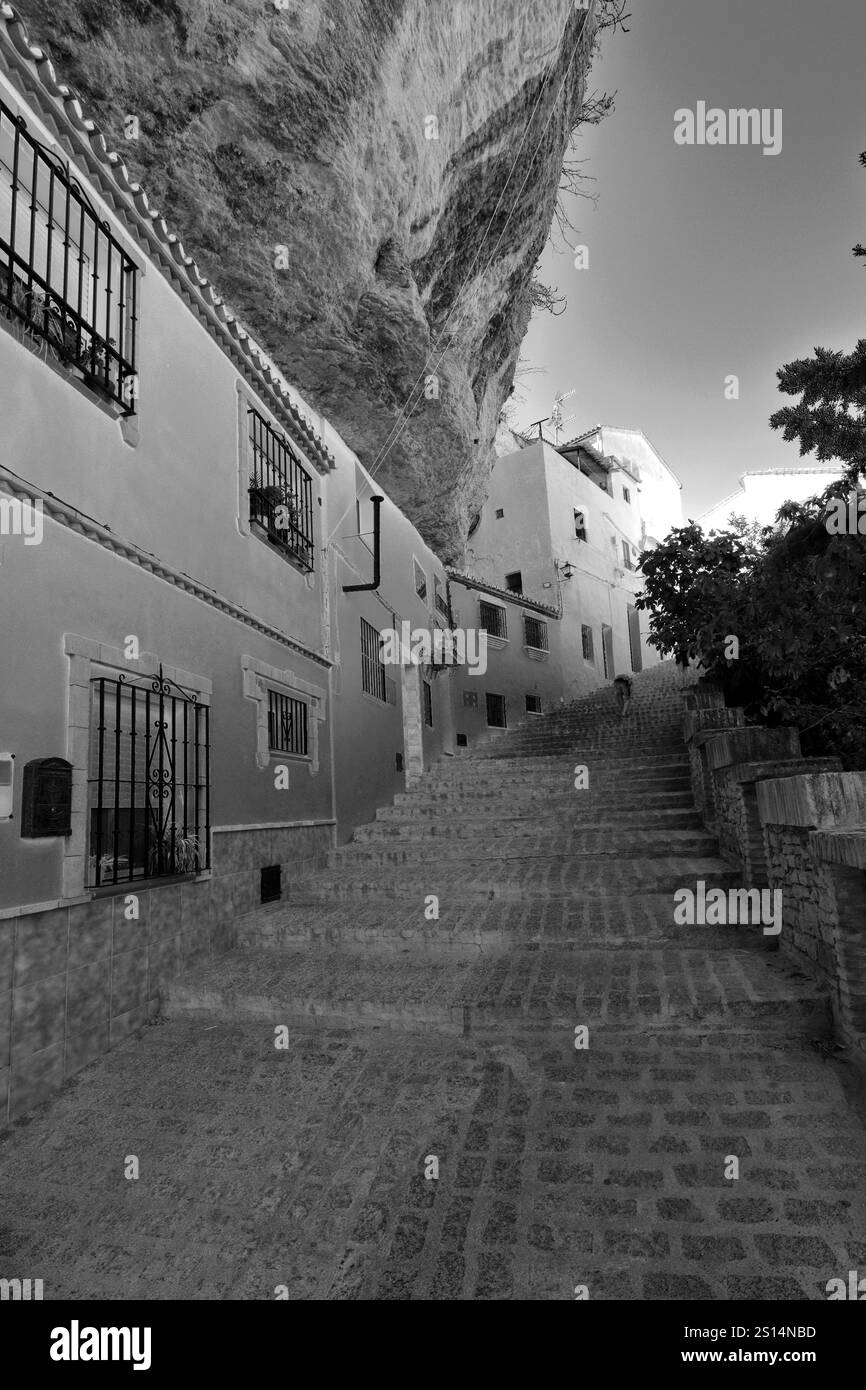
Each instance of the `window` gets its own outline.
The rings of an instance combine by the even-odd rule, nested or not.
[[[26,133],[25,122],[0,101],[0,302],[9,316],[26,324],[29,332],[46,341],[49,351],[89,385],[121,406],[127,415],[134,413],[136,367],[137,267],[63,166],[62,160]]]
[[[522,573],[518,571],[505,575],[505,586],[508,591],[520,594],[523,592]]]
[[[360,622],[361,638],[361,660],[362,690],[385,703],[396,704],[396,691],[394,682],[387,677],[385,667],[381,659],[381,636],[375,627],[362,618]]]
[[[487,725],[493,727],[506,728],[506,703],[504,695],[486,693]]]
[[[480,627],[487,631],[488,635],[496,638],[507,639],[507,616],[505,608],[498,605],[480,601],[479,606],[479,617]]]
[[[415,590],[419,598],[426,601],[427,593],[427,580],[425,571],[419,563],[413,558]]]
[[[531,695],[527,694],[525,697],[526,707],[526,712],[533,714],[542,714],[542,698],[537,695]]]
[[[268,540],[308,572],[313,569],[314,547],[312,481],[283,435],[272,428],[256,410],[251,407],[247,410],[251,459],[249,486],[250,521],[266,531]]]
[[[305,757],[308,755],[308,707],[306,702],[270,689],[268,693],[268,741],[269,751]]]
[[[575,537],[580,540],[586,542],[587,540],[585,512],[574,510],[574,519]]]
[[[91,713],[88,782],[88,885],[93,887],[200,871],[209,866],[209,708],[161,674],[157,677],[140,679],[99,677],[91,682]]]
[[[433,724],[432,687],[430,682],[422,680],[423,705],[424,715],[424,722],[426,726],[432,728]]]
[[[608,679],[612,678],[613,670],[613,661],[612,628],[608,625],[602,624],[602,643],[603,671],[604,677]]]
[[[582,625],[582,649],[584,659],[591,662],[594,661],[593,640],[593,635],[591,627],[586,625]]]
[[[477,692],[473,691],[464,690],[463,695],[463,703],[464,707],[473,708],[478,709],[478,697]]]
[[[623,500],[629,505],[631,500],[630,492],[629,488],[623,486],[622,490]]]
[[[631,549],[630,545],[627,541],[623,540],[622,545],[623,564],[626,569],[632,571],[634,567],[631,556]]]
[[[504,509],[500,508],[501,509],[497,509],[495,513],[496,519],[504,519]]]
[[[548,628],[546,622],[524,615],[524,638],[526,647],[548,652]]]
[[[449,613],[448,603],[443,590],[442,583],[439,577],[434,574],[434,601],[436,610],[448,619]]]
[[[467,734],[458,732],[456,735],[456,746],[462,748],[468,747],[468,738]]]

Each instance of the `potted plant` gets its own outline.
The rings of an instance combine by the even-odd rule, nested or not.
[[[194,872],[198,869],[201,855],[201,842],[197,836],[188,834],[184,835],[174,823],[169,823],[158,838],[149,846],[149,872],[153,875],[160,874],[177,874]]]

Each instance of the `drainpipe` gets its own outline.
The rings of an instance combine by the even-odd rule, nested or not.
[[[373,558],[373,579],[371,583],[343,585],[343,592],[356,592],[377,590],[380,582],[381,535],[380,514],[381,505],[384,499],[380,494],[370,498],[373,508],[374,539]]]

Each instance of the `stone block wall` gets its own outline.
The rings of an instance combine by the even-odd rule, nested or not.
[[[157,1016],[162,991],[171,980],[200,962],[228,950],[262,913],[274,910],[260,905],[260,868],[280,862],[284,881],[324,865],[333,842],[333,823],[321,822],[309,825],[214,829],[211,872],[194,879],[137,889],[133,884],[109,895],[44,905],[40,910],[12,910],[0,915],[0,1126],[21,1116],[57,1089],[64,1080]]]

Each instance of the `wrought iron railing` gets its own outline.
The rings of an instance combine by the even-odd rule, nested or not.
[[[92,387],[121,406],[126,414],[134,414],[136,397],[137,267],[57,155],[42,146],[27,129],[25,121],[0,101],[0,306],[7,317],[22,324],[27,333],[46,344],[46,350]]]
[[[263,528],[271,542],[297,561],[304,570],[311,571],[314,567],[313,482],[284,437],[269,425],[255,409],[249,408],[248,414],[251,455],[249,490],[250,521]]]
[[[94,887],[201,871],[210,866],[209,708],[164,676],[160,674],[149,679],[99,678],[92,682],[90,772],[88,783],[89,835],[89,885]]]

